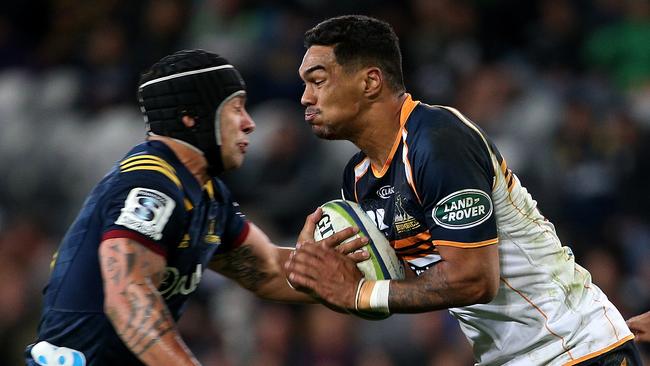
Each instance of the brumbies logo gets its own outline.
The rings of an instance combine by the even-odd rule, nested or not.
[[[465,189],[453,193],[440,200],[433,210],[432,215],[433,220],[440,226],[450,229],[464,229],[479,225],[488,219],[492,214],[493,208],[491,199],[487,194],[482,191],[474,189]]]

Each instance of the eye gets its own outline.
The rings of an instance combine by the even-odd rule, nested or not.
[[[325,82],[325,80],[316,80],[318,81],[314,81],[314,84],[317,86],[319,86]]]

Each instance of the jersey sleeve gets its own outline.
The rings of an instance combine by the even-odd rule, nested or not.
[[[185,225],[185,219],[182,190],[173,182],[161,174],[151,171],[135,171],[121,174],[115,187],[104,195],[105,199],[101,212],[102,224],[102,240],[114,238],[128,238],[134,240],[155,252],[166,257],[169,250],[177,245],[182,237]]]
[[[218,254],[235,248],[241,245],[247,237],[250,230],[250,225],[244,214],[241,212],[239,204],[233,200],[233,198],[229,190],[224,183],[217,179],[213,179],[213,184],[219,195],[223,201],[223,212],[225,216],[224,225],[224,230],[222,240],[222,244],[215,254]]]
[[[429,230],[435,245],[471,248],[498,243],[495,215],[491,195],[494,173],[489,151],[477,127],[448,111],[440,111],[442,121],[434,127],[430,126],[419,133],[412,143],[414,147],[410,158],[415,178],[415,189],[423,207]]]

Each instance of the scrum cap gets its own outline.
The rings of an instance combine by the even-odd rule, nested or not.
[[[224,171],[220,148],[221,143],[219,113],[218,112],[224,102],[235,96],[245,93],[245,84],[239,72],[221,56],[202,50],[183,50],[163,58],[152,66],[149,70],[141,76],[138,91],[138,99],[149,133],[171,137],[184,141],[203,151],[208,162],[208,174],[215,176]],[[182,116],[194,117],[196,125],[188,129],[182,122]]]

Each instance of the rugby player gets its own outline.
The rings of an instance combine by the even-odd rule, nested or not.
[[[242,164],[248,143],[248,136],[256,127],[245,108],[246,94],[244,81],[237,70],[219,55],[199,50],[181,51],[163,58],[142,75],[138,92],[140,105],[148,130],[147,140],[127,153],[90,193],[77,218],[68,230],[53,260],[51,277],[44,291],[44,301],[37,341],[26,349],[27,365],[198,365],[197,360],[182,340],[175,325],[189,296],[196,290],[205,269],[209,268],[234,280],[247,289],[264,298],[282,301],[315,302],[310,297],[289,287],[282,266],[292,249],[274,246],[265,234],[242,215],[227,188],[217,176],[224,171],[237,168]],[[299,240],[309,241],[320,213],[318,211],[308,217]],[[366,240],[356,239],[340,249],[350,253],[361,247]],[[318,244],[325,245],[350,237],[352,230]],[[368,254],[356,253],[351,256],[362,261]]]
[[[294,286],[314,292],[326,301],[342,308],[387,313],[412,313],[449,309],[471,344],[478,365],[640,365],[639,356],[632,335],[620,313],[597,286],[592,283],[590,274],[577,264],[570,248],[562,246],[553,226],[538,210],[535,202],[485,133],[453,107],[430,105],[414,100],[404,87],[398,38],[389,24],[367,16],[343,16],[327,19],[305,33],[306,51],[298,72],[306,85],[300,102],[305,106],[305,118],[316,135],[325,139],[347,139],[362,151],[353,156],[343,172],[342,198],[359,203],[388,238],[399,257],[407,263],[415,276],[401,280],[366,281],[352,261],[323,246],[302,245],[286,264],[288,279]]]

